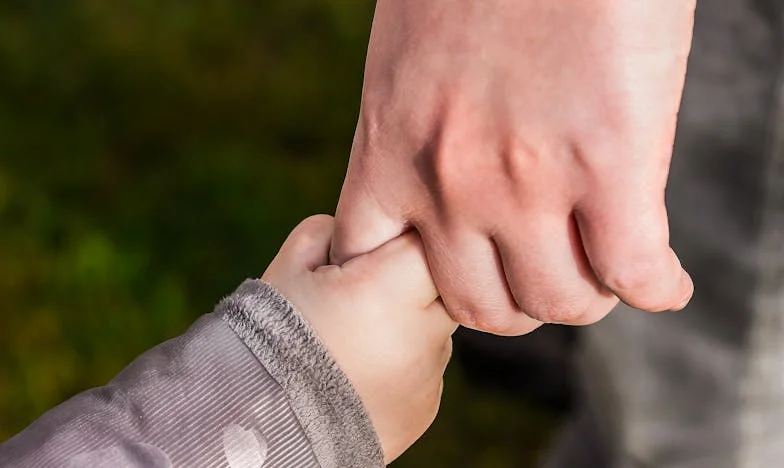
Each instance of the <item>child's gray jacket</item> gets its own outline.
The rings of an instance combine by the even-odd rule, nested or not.
[[[268,284],[249,280],[218,305],[215,311],[200,318],[187,332],[142,354],[106,386],[85,391],[43,415],[28,428],[0,446],[0,466],[5,467],[248,467],[383,467],[383,456],[374,429],[355,390],[316,336],[292,305]]]

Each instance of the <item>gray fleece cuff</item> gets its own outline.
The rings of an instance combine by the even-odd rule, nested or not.
[[[323,468],[352,467],[363,468],[384,466],[382,450],[375,431],[359,396],[345,375],[309,326],[291,303],[269,284],[256,280],[246,280],[234,293],[219,304],[216,311],[244,342],[270,374],[284,390],[290,403],[313,447],[313,451]]]

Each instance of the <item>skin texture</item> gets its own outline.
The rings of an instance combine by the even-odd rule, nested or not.
[[[367,254],[359,256],[341,266],[328,265],[328,255],[335,222],[330,216],[318,215],[307,219],[294,229],[262,277],[291,301],[310,324],[360,395],[380,440],[387,464],[395,459],[421,436],[434,420],[440,404],[444,373],[452,351],[451,335],[458,325],[449,316],[439,299],[427,265],[422,245],[416,232],[403,235]]]
[[[378,0],[369,46],[361,110],[348,170],[336,214],[337,226],[330,256],[337,265],[373,249],[411,228],[420,232],[434,279],[451,316],[466,326],[505,335],[525,334],[543,322],[583,325],[600,320],[620,300],[649,312],[684,308],[694,288],[670,246],[664,195],[693,26],[694,0],[482,0]]]

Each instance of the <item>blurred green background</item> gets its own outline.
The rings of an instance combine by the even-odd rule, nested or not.
[[[189,1],[7,0],[0,3],[0,441],[12,436],[47,409],[86,388],[105,383],[140,352],[179,333],[246,277],[259,276],[290,229],[307,214],[333,212],[345,168],[359,103],[364,55],[374,4],[368,0]],[[458,365],[451,366],[442,413],[425,438],[396,463],[396,467],[528,467],[552,432],[553,414],[512,395],[469,385]]]

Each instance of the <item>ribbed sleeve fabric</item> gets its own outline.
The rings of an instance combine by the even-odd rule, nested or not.
[[[379,466],[380,449],[362,405],[348,381],[291,306],[267,286],[257,282],[247,282],[218,306],[216,313],[203,316],[187,332],[142,354],[106,386],[85,391],[43,415],[25,430],[0,446],[0,467],[174,467],[287,468]],[[323,369],[301,369],[304,361]],[[350,448],[361,448],[357,454],[349,453]]]
[[[248,280],[218,306],[217,311],[243,340],[276,381],[282,386],[310,441],[319,463],[325,468],[371,468],[384,466],[382,450],[371,422],[358,395],[343,372],[293,305],[270,285],[260,281]]]

